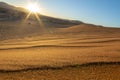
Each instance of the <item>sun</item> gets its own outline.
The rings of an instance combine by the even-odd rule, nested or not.
[[[31,3],[27,5],[26,8],[31,12],[36,13],[40,12],[40,9],[38,5],[33,3]]]
[[[38,22],[40,26],[44,26],[40,18],[41,7],[37,4],[35,3],[30,2],[25,8],[30,11],[28,13],[26,16],[24,21],[26,22],[26,21],[30,19],[28,18],[32,19],[30,18],[36,18],[36,19]]]

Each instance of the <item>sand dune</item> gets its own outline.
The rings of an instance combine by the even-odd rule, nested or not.
[[[79,24],[81,25],[76,25],[69,28],[63,29],[60,30],[61,33],[66,34],[77,34],[75,35],[80,34],[90,35],[88,34],[92,35],[96,35],[95,34],[106,36],[105,35],[109,36],[107,35],[119,35],[120,28],[119,30],[119,28],[115,28],[105,27],[97,25],[89,24]]]

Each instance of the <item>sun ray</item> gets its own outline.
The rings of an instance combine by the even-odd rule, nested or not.
[[[41,26],[44,27],[44,26],[41,20],[40,19],[40,18],[37,13],[34,13],[36,18]]]
[[[32,13],[30,11],[29,14],[26,16],[25,21],[29,18]]]
[[[26,8],[29,12],[26,16],[24,20],[24,23],[28,22],[26,21],[30,19],[28,18],[32,18],[30,17],[35,18],[36,18],[37,22],[38,20],[39,25],[43,31],[43,32],[47,33],[45,32],[49,33],[53,33],[53,31],[52,31],[48,28],[45,27],[44,24],[40,18],[39,10],[40,10],[38,6],[35,4],[31,4],[33,3],[29,4]]]
[[[49,33],[51,32],[47,29],[49,28],[46,28],[40,18],[41,17],[37,15],[39,14],[35,13],[35,16],[42,30],[44,30],[44,31]]]

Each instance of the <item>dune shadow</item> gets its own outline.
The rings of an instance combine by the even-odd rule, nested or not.
[[[77,42],[65,43],[68,44],[88,44],[92,43],[90,44],[95,43],[107,43],[116,42],[120,42],[120,39],[114,39],[112,40],[100,40],[96,41],[98,40],[94,41],[84,42]]]
[[[95,45],[89,46],[69,46],[57,45],[38,45],[34,46],[30,46],[24,47],[19,47],[7,48],[0,48],[0,50],[11,50],[24,49],[31,49],[34,48],[32,49],[37,48],[85,48],[98,47],[103,47],[101,46],[93,46]]]
[[[81,64],[70,65],[62,66],[58,67],[60,66],[55,67],[45,66],[33,68],[27,68],[15,70],[0,70],[0,73],[7,73],[20,72],[30,71],[43,70],[60,70],[68,68],[76,68],[87,67],[98,66],[111,65],[119,65],[120,67],[120,62],[93,62],[89,63]]]

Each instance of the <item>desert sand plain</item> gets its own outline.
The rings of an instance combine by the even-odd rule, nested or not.
[[[4,6],[0,9],[1,16],[0,17],[0,80],[120,80],[120,28],[113,28],[96,25],[85,23],[78,21],[59,19],[46,16],[40,15],[40,20],[36,20],[35,17],[28,19],[27,20],[22,17],[26,17],[26,12],[22,12],[20,9],[9,5],[5,3],[0,3],[0,4]]]

